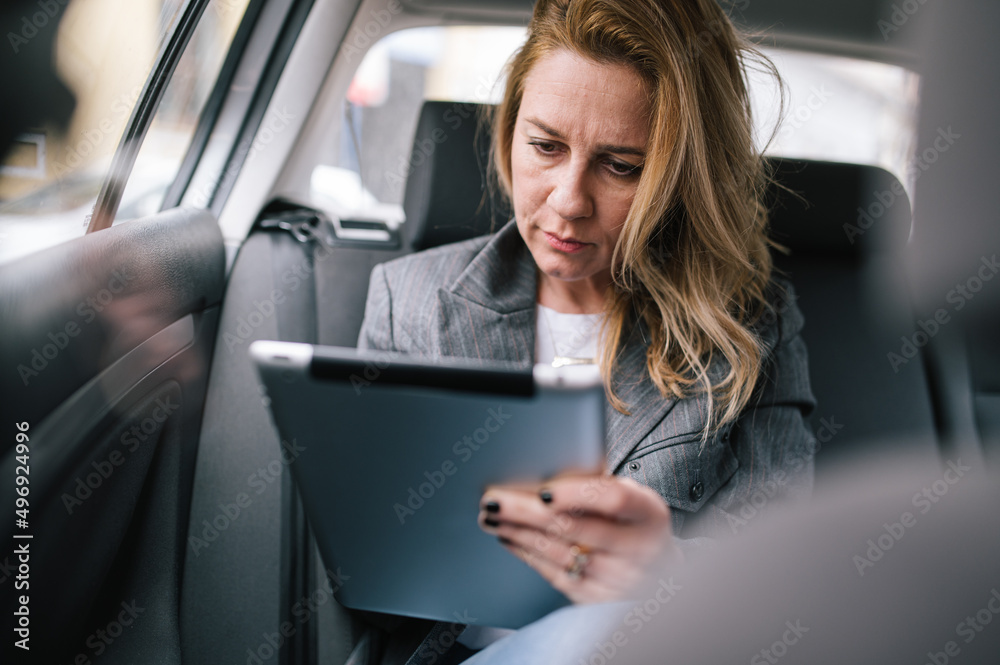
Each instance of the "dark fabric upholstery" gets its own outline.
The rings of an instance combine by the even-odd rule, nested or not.
[[[277,339],[277,323],[274,316],[262,317],[259,326],[244,330],[240,326],[255,309],[254,303],[268,299],[276,288],[270,267],[274,260],[268,235],[255,233],[242,246],[230,275],[219,327],[200,440],[186,551],[181,617],[185,663],[247,662],[247,649],[256,650],[266,635],[278,630],[281,593],[281,493],[284,480],[280,441],[260,396],[257,378],[245,349],[253,339]],[[225,506],[236,503],[241,493],[251,500],[234,519],[223,515]],[[267,468],[277,461],[277,475]]]
[[[933,452],[937,442],[931,396],[923,358],[919,355],[894,364],[888,354],[901,354],[902,336],[912,336],[916,328],[909,305],[899,257],[907,241],[910,225],[910,205],[901,184],[889,173],[877,167],[770,158],[776,183],[768,192],[773,238],[790,251],[774,253],[776,267],[794,283],[806,322],[803,334],[810,351],[810,375],[818,406],[811,420],[823,450],[818,457],[817,474],[821,483],[828,463],[841,455],[869,449],[875,442],[905,439],[911,447]]]
[[[509,219],[510,213],[501,197],[493,196],[487,184],[487,171],[489,131],[479,131],[485,107],[475,104],[428,101],[422,106],[414,140],[404,198],[405,228],[412,249],[416,251],[485,234],[498,229]]]

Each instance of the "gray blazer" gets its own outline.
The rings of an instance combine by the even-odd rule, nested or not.
[[[700,446],[708,405],[704,394],[683,399],[663,398],[646,373],[644,334],[637,328],[624,347],[614,385],[632,415],[625,415],[607,405],[607,472],[632,478],[656,490],[672,509],[674,534],[685,539],[708,534],[720,528],[736,531],[767,504],[782,496],[804,496],[811,490],[815,440],[804,417],[814,406],[807,370],[807,351],[799,334],[803,321],[790,285],[775,283],[770,311],[758,330],[768,350],[762,376],[752,403],[737,421],[724,427]],[[535,354],[536,265],[512,220],[495,234],[424,251],[374,267],[358,348],[397,351],[430,359],[451,356],[506,361],[529,367]],[[726,371],[719,363],[710,368],[710,377]]]

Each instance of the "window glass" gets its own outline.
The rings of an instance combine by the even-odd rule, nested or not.
[[[83,235],[126,125],[158,55],[179,18],[185,0],[75,0],[66,10],[56,39],[55,62],[58,73],[75,95],[76,105],[68,126],[61,132],[52,127],[40,126],[27,130],[0,169],[0,263]],[[123,198],[119,219],[155,212],[180,163],[179,156],[189,143],[193,128],[248,0],[214,0],[207,8],[164,97],[139,158]]]
[[[776,128],[779,117],[779,99],[774,81],[758,75],[751,74],[752,103],[757,123],[757,135],[761,143],[773,137],[765,152],[772,155],[880,166],[891,172],[912,192],[912,170],[908,165],[914,152],[918,95],[918,75],[901,67],[843,57],[765,48],[764,53],[775,63],[786,86],[785,106],[782,124]]]
[[[117,223],[154,214],[160,210],[165,196],[179,169],[195,131],[201,113],[214,85],[249,0],[217,0],[210,3],[178,64],[152,121],[129,178],[115,219]]]
[[[393,33],[373,46],[361,63],[348,90],[338,136],[332,136],[321,165],[314,167],[309,190],[313,204],[340,218],[380,219],[393,225],[403,221],[402,203],[412,141],[421,105],[425,99],[487,103],[496,103],[502,91],[501,71],[507,59],[524,40],[525,29],[510,27],[460,27],[420,28]]]
[[[402,203],[412,139],[421,103],[426,99],[496,104],[504,87],[500,76],[506,60],[525,40],[524,28],[456,27],[408,29],[388,36],[372,47],[360,65],[349,88],[338,135],[329,137],[323,160],[313,171],[310,190],[313,204],[338,217],[377,218],[393,223],[402,219]],[[750,77],[758,140],[772,155],[877,165],[892,172],[909,188],[912,184],[908,164],[914,148],[918,77],[903,68],[860,60],[770,48],[764,52],[773,59],[786,84],[784,123],[776,129],[780,99],[773,81],[757,74]]]

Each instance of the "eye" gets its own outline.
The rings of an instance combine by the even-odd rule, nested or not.
[[[558,147],[556,143],[540,140],[530,140],[528,144],[535,147],[536,151],[544,155],[553,155],[558,151]]]
[[[613,159],[606,159],[605,163],[608,170],[613,176],[625,178],[629,178],[636,177],[642,173],[642,163],[635,165]]]

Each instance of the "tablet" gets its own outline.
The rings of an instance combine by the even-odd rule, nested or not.
[[[280,436],[303,450],[290,467],[327,568],[340,570],[341,583],[334,596],[345,607],[446,621],[511,628],[524,626],[569,602],[533,570],[478,527],[477,518],[482,493],[489,484],[541,480],[567,470],[599,472],[603,469],[605,396],[596,366],[554,367],[538,365],[531,371],[450,358],[430,364],[400,354],[259,340],[250,347]]]

